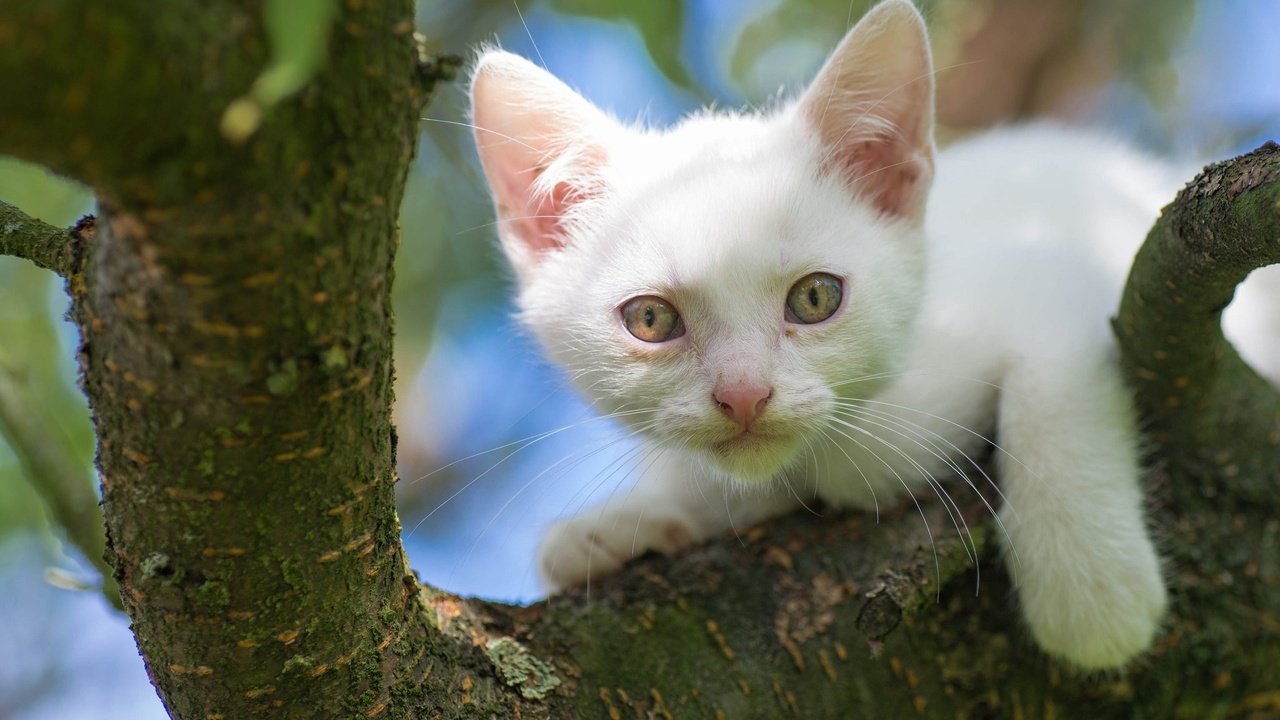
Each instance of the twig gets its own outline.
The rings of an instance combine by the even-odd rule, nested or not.
[[[439,82],[446,82],[454,80],[463,63],[462,57],[454,55],[437,55],[430,52],[426,45],[426,38],[420,34],[415,34],[414,40],[418,55],[416,67],[416,80],[421,93],[420,105],[425,106],[431,98],[435,88]]]
[[[0,431],[16,454],[33,486],[46,504],[54,521],[64,529],[69,539],[102,575],[102,593],[118,610],[122,607],[112,569],[104,561],[105,529],[97,498],[86,477],[86,473],[56,441],[54,432],[48,427],[10,370],[0,363]]]
[[[93,218],[87,215],[72,229],[60,229],[29,216],[10,204],[0,201],[0,255],[8,255],[28,259],[40,267],[51,270],[66,278],[74,274],[77,264],[79,243],[92,228]]]

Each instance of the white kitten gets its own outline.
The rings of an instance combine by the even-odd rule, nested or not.
[[[1133,254],[1158,212],[1185,177],[1104,140],[1047,126],[1002,130],[955,146],[935,158],[933,139],[933,73],[924,24],[907,0],[885,0],[852,29],[803,96],[787,107],[763,115],[701,114],[662,132],[627,127],[606,116],[549,74],[513,54],[490,50],[479,61],[472,90],[477,145],[497,204],[501,242],[518,276],[521,318],[591,400],[661,448],[631,494],[551,528],[541,550],[541,568],[550,585],[561,586],[610,572],[647,549],[672,552],[728,528],[785,511],[797,502],[783,483],[798,480],[836,506],[874,507],[927,483],[984,446],[977,433],[996,432],[1003,505],[998,514],[1018,561],[1014,568],[1023,614],[1043,649],[1082,668],[1120,667],[1151,645],[1167,601],[1158,558],[1144,524],[1137,433],[1130,395],[1121,382],[1108,323]],[[725,494],[712,481],[746,489]]]

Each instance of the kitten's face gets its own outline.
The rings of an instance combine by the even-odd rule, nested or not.
[[[920,220],[932,165],[932,87],[919,17],[904,3],[890,2],[889,22],[853,30],[804,97],[786,110],[765,116],[699,116],[661,134],[625,128],[609,119],[541,70],[512,55],[494,52],[482,58],[473,89],[478,146],[498,205],[503,245],[519,277],[521,318],[597,407],[665,446],[693,454],[735,479],[766,481],[799,458],[832,421],[836,398],[870,396],[903,357],[921,291],[923,266]]]
[[[571,241],[524,281],[520,296],[521,316],[602,412],[622,412],[627,425],[701,457],[736,478],[770,478],[799,454],[829,420],[836,396],[867,395],[880,384],[864,379],[890,370],[900,357],[919,293],[921,269],[920,243],[911,224],[889,221],[864,204],[853,202],[839,179],[818,171],[818,146],[807,140],[794,117],[694,119],[663,136],[634,137],[609,152],[611,193],[590,202]],[[751,405],[753,389],[769,395],[747,426],[725,399]],[[626,304],[642,298],[631,321],[643,339],[627,328]],[[655,318],[646,298],[662,299],[671,310]],[[816,272],[831,277],[817,286],[794,287]],[[788,300],[800,300],[804,318],[788,308]],[[746,390],[745,397],[733,397],[732,389]],[[672,338],[659,341],[669,325]]]

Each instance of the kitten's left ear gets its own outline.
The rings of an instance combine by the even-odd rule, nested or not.
[[[829,169],[841,173],[856,195],[869,200],[885,214],[916,221],[921,218],[934,167],[934,86],[931,56],[924,21],[909,0],[885,0],[872,9],[844,38],[801,99],[799,109],[810,129],[818,134]]]
[[[517,56],[496,50],[483,54],[473,76],[471,92],[476,145],[495,200],[503,249],[520,277],[528,275],[548,252],[564,247],[567,223],[579,202],[601,194],[603,187],[599,172],[606,159],[606,138],[615,126],[610,118],[546,71]]]

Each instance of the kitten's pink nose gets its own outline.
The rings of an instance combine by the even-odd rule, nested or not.
[[[713,394],[715,401],[726,415],[745,429],[762,411],[772,393],[772,388],[761,386],[744,385],[727,388],[717,389]]]

